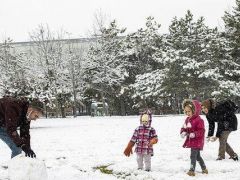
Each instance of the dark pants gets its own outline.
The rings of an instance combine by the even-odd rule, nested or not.
[[[0,128],[0,139],[7,144],[7,145],[11,150],[12,151],[11,158],[12,158],[20,154],[21,154],[22,151],[21,148],[17,147],[16,145],[13,141],[9,136],[7,133],[5,128],[1,127]]]
[[[236,154],[231,147],[227,142],[227,140],[231,131],[223,131],[220,136],[219,139],[219,150],[218,157],[224,159],[225,159],[225,153],[226,151],[228,155],[229,154],[230,157],[234,157]]]
[[[200,150],[199,149],[195,149],[191,148],[191,153],[190,157],[191,161],[190,171],[195,171],[196,163],[196,161],[198,161],[200,165],[202,170],[205,170],[206,168],[206,166],[200,154]]]

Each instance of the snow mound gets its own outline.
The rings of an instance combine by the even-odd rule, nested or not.
[[[8,165],[9,180],[47,180],[47,172],[46,168],[45,163],[41,160],[34,158],[32,158],[26,157],[22,154],[11,159]]]

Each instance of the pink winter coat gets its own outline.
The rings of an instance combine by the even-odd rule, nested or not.
[[[193,100],[192,103],[194,105],[195,109],[194,115],[191,117],[186,119],[184,124],[182,128],[180,133],[185,132],[187,133],[185,143],[184,141],[183,147],[186,148],[191,148],[198,149],[202,150],[204,145],[204,135],[205,131],[204,122],[201,118],[200,115],[201,110],[201,106],[199,102],[195,100]],[[189,135],[190,133],[194,133],[195,135],[195,137],[194,138],[190,138]]]

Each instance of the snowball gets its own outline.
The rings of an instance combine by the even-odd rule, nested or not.
[[[25,157],[23,154],[21,154],[11,159],[8,165],[9,180],[47,180],[47,172],[46,168],[45,163],[41,160],[34,158]]]

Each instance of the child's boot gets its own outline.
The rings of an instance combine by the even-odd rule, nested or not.
[[[202,174],[208,174],[208,170],[207,169],[203,169],[205,170],[202,170]]]
[[[195,176],[195,172],[190,170],[186,173],[190,176]]]

